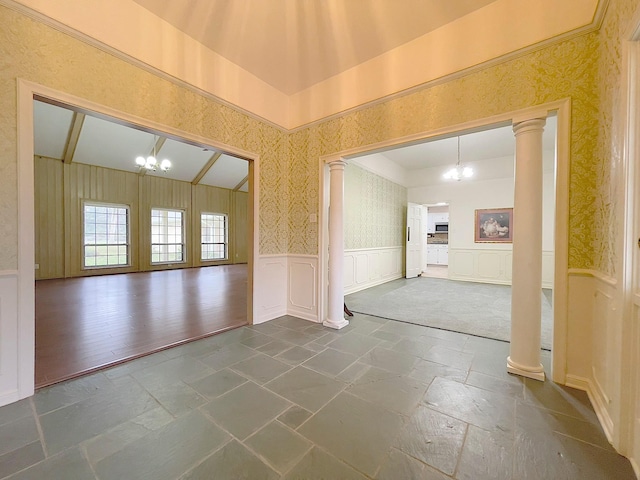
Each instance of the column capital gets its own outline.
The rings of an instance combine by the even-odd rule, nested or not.
[[[538,131],[542,132],[546,123],[546,117],[544,118],[535,118],[525,119],[516,123],[513,123],[513,131],[516,136],[521,133],[533,131]]]
[[[347,164],[346,160],[340,159],[336,159],[327,162],[330,168],[330,169],[339,168],[344,168]]]
[[[539,108],[533,109],[533,108],[515,114],[512,119],[512,122],[514,125],[518,123],[524,122],[528,120],[539,119],[546,119],[548,116],[548,110]]]

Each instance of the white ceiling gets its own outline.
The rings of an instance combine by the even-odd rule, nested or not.
[[[287,95],[298,92],[422,36],[495,1],[491,0],[214,0],[192,0],[188,2],[172,0],[133,0],[138,4],[199,42]]]
[[[457,163],[457,136],[453,136],[358,157],[350,161],[373,172],[405,186],[418,186],[416,182],[442,182],[442,174]],[[479,180],[513,177],[515,149],[515,140],[512,125],[460,135],[460,160],[461,164],[473,167],[475,171],[474,179]],[[553,116],[547,118],[543,134],[544,171],[552,171],[554,165],[557,122],[557,118]]]
[[[135,163],[135,157],[144,156],[154,153],[159,160],[167,158],[171,161],[172,167],[168,172],[150,171],[144,173],[151,175],[189,182],[193,181],[216,152],[214,149],[202,148],[171,139],[166,139],[159,150],[153,151],[160,136],[90,115],[85,115],[72,162],[80,163],[139,173],[139,168]],[[39,101],[34,101],[34,154],[63,161],[70,136],[74,115],[72,110]],[[222,154],[198,183],[212,186],[248,192],[248,164],[246,160]]]

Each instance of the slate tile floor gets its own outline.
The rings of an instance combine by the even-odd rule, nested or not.
[[[510,376],[504,371],[509,344],[490,340],[356,314],[349,326],[338,332],[288,316],[260,325],[245,327],[145,357],[98,373],[41,390],[33,397],[0,409],[0,478],[47,480],[279,479],[476,479],[634,479],[630,463],[610,448],[584,392]]]

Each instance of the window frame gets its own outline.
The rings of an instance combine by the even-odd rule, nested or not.
[[[200,214],[200,262],[223,262],[229,260],[229,215],[225,213],[211,212],[205,212],[203,210]],[[224,221],[224,242],[204,242],[204,233],[202,223],[204,215],[219,216],[223,217]],[[223,245],[224,249],[224,258],[203,258],[204,251],[203,246],[205,245]]]
[[[186,214],[185,210],[178,208],[151,207],[149,216],[150,224],[150,241],[149,245],[150,249],[150,255],[149,260],[151,266],[178,264],[183,264],[187,262]],[[154,211],[177,212],[181,213],[181,235],[182,243],[154,243],[153,240],[153,223]],[[182,260],[153,261],[153,254],[154,256],[153,248],[155,244],[160,246],[165,245],[167,246],[172,245],[181,245],[182,249]]]
[[[82,210],[81,214],[82,220],[82,240],[81,263],[81,270],[115,269],[118,268],[127,268],[132,266],[131,231],[131,206],[126,204],[122,204],[89,200],[82,201]],[[121,243],[109,244],[108,242],[104,244],[86,244],[87,227],[86,218],[86,206],[114,208],[121,208],[125,210],[126,214],[126,243],[122,244]],[[86,258],[87,260],[86,247],[92,247],[126,246],[126,264],[104,265],[87,265]]]

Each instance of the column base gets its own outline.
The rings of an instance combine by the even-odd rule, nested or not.
[[[544,368],[542,364],[537,367],[532,368],[523,366],[516,363],[511,360],[511,357],[507,357],[507,372],[513,374],[525,377],[544,382],[545,378]]]
[[[349,321],[343,318],[341,319],[335,320],[327,319],[323,322],[323,326],[339,330],[348,325],[349,325]]]

